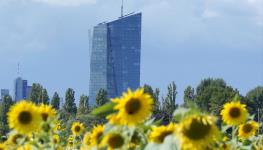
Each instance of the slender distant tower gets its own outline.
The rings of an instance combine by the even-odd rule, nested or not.
[[[125,15],[123,15],[123,4],[122,6],[121,17],[114,21],[106,23],[101,23],[94,27],[93,31],[92,42],[91,54],[90,67],[90,78],[89,93],[90,101],[91,105],[95,105],[96,95],[101,88],[107,90],[108,95],[109,99],[120,95],[129,88],[134,90],[140,86],[140,67],[141,45],[141,22],[142,14],[140,13]]]

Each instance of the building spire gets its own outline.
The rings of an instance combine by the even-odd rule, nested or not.
[[[18,63],[17,74],[19,77],[20,73],[20,63]]]
[[[124,6],[123,0],[122,0],[121,11],[121,17],[123,17],[123,4]]]

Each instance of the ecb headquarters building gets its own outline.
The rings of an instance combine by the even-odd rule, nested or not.
[[[142,14],[140,13],[123,16],[114,21],[101,23],[94,27],[93,31],[92,40],[91,52],[90,73],[90,78],[89,93],[90,101],[91,105],[95,105],[96,97],[97,94],[100,89],[106,90],[109,98],[113,98],[120,95],[130,87],[133,91],[140,86],[140,66],[141,44],[141,22]]]

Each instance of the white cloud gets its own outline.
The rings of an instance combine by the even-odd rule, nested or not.
[[[45,3],[50,5],[59,6],[79,6],[85,4],[94,4],[98,1],[96,0],[31,0],[34,2]]]

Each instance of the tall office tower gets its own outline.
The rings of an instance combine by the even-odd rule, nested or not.
[[[27,91],[28,87],[27,84],[27,80],[23,80],[21,77],[17,77],[19,78],[16,78],[15,82],[15,86],[14,91],[15,91],[15,95],[14,98],[15,96],[15,101],[18,101],[22,99],[26,99],[28,98],[27,96],[28,92]]]
[[[136,14],[132,14],[120,17],[120,18],[114,21],[106,23],[101,23],[94,27],[92,39],[91,59],[90,66],[90,79],[89,94],[91,106],[95,104],[96,95],[100,89],[104,89],[107,91],[109,99],[120,95],[129,88],[134,90],[140,86],[140,66],[141,44],[141,20],[142,16],[141,12]]]

